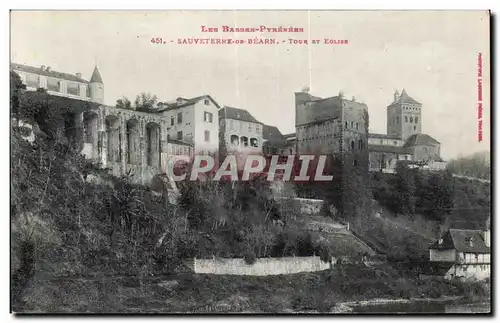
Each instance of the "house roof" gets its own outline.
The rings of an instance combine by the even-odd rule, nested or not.
[[[418,134],[414,134],[407,138],[406,143],[405,141],[404,147],[416,146],[417,145],[432,146],[441,143],[436,140],[429,135],[420,133]]]
[[[155,112],[162,112],[176,109],[193,105],[203,99],[208,99],[215,105],[216,105],[217,109],[221,109],[218,103],[209,95],[203,95],[196,97],[190,99],[180,98],[187,101],[181,104],[177,103],[171,103],[161,102],[157,104],[164,106],[168,106],[165,108],[159,109]]]
[[[52,77],[76,82],[85,83],[89,82],[84,79],[76,76],[76,75],[50,70],[43,69],[40,67],[35,67],[21,64],[11,63],[11,68],[17,70],[23,71],[23,72]]]
[[[400,95],[398,100],[394,103],[399,103],[416,104],[421,105],[421,103],[417,101],[408,95],[405,89],[403,89],[401,95]]]
[[[282,136],[286,139],[295,139],[296,137],[296,133],[289,133],[291,134],[286,134]]]
[[[453,229],[449,229],[442,237],[442,243],[438,240],[430,246],[430,249],[436,249],[445,250],[454,249],[459,252],[470,253],[490,253],[490,247],[487,247],[484,240],[484,232],[480,230]],[[469,239],[472,239],[472,245],[469,244]]]
[[[263,125],[263,138],[265,141],[263,145],[266,146],[278,147],[285,146],[286,144],[286,140],[278,128],[274,126],[267,125]]]
[[[368,145],[368,148],[370,152],[378,152],[389,153],[405,155],[412,153],[405,149],[406,148],[400,146],[380,145]]]
[[[224,118],[238,120],[248,122],[257,123],[262,124],[258,120],[253,117],[247,110],[237,108],[226,106],[223,107],[223,108],[219,110],[219,118]]]
[[[101,83],[101,84],[103,83],[101,75],[97,66],[95,66],[93,73],[91,77],[90,82]]]

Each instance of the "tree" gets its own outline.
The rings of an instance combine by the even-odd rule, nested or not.
[[[117,100],[116,107],[119,108],[128,109],[132,109],[131,101],[126,97],[122,97],[122,98]]]
[[[20,103],[21,97],[23,90],[27,88],[23,83],[19,75],[16,72],[12,71],[10,73],[10,102],[11,116],[14,116],[18,121],[20,114]]]
[[[136,96],[135,102],[135,106],[137,110],[139,108],[144,109],[153,109],[155,105],[158,101],[158,96],[143,92]]]

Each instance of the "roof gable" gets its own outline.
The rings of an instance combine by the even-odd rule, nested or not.
[[[421,134],[414,134],[409,137],[406,141],[403,147],[407,147],[419,145],[431,146],[438,145],[441,143],[429,135],[420,133]]]
[[[286,144],[286,140],[278,128],[274,126],[266,125],[264,123],[263,128],[263,139],[265,140],[264,145],[267,146],[285,146]]]
[[[95,66],[93,73],[91,77],[90,82],[97,83],[103,83],[101,75],[97,66]]]
[[[487,247],[484,240],[484,235],[483,231],[479,230],[453,229],[449,229],[443,236],[440,240],[442,239],[441,243],[438,241],[431,245],[430,249],[436,249],[445,250],[454,249],[459,252],[468,253],[490,253],[490,247]],[[470,239],[472,239],[472,244],[469,244]]]
[[[263,124],[260,122],[255,118],[246,110],[227,106],[224,106],[223,108],[219,110],[219,117],[222,118],[231,119],[248,122]]]

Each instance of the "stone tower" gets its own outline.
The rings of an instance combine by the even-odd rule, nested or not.
[[[94,70],[89,83],[90,95],[91,101],[98,103],[103,103],[104,95],[104,85],[99,71],[97,66],[95,66]]]
[[[394,136],[400,137],[402,140],[406,140],[411,135],[420,133],[422,132],[421,123],[422,125],[421,112],[422,105],[417,101],[408,95],[405,89],[403,89],[400,95],[397,89],[394,94],[394,100],[387,108],[387,135]]]

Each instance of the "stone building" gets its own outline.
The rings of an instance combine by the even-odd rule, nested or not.
[[[285,150],[287,142],[281,132],[277,127],[269,125],[263,125],[263,138],[264,142],[263,145],[262,152],[265,156],[274,155],[284,155]]]
[[[208,95],[190,99],[180,99],[174,104],[169,104],[152,111],[120,108],[103,104],[104,92],[104,84],[98,68],[94,68],[90,81],[86,81],[80,74],[75,75],[58,72],[44,66],[37,68],[13,63],[11,69],[20,75],[21,79],[27,86],[28,94],[42,88],[47,89],[47,95],[58,99],[56,104],[68,106],[72,116],[67,122],[81,144],[82,154],[102,167],[110,169],[112,174],[116,176],[129,175],[132,182],[149,185],[155,176],[168,173],[169,158],[175,156],[192,157],[195,152],[218,152],[218,104]],[[187,138],[183,136],[182,132],[187,133]]]
[[[375,171],[381,171],[390,173],[395,172],[398,161],[406,161],[409,163],[413,163],[419,167],[425,164],[427,168],[443,169],[444,163],[440,156],[440,143],[429,135],[422,133],[422,104],[408,95],[407,91],[403,89],[400,95],[397,89],[394,94],[393,101],[387,108],[387,134],[370,133],[368,140],[369,148],[370,170]]]
[[[27,90],[35,91],[39,88],[44,88],[51,95],[59,96],[74,99],[102,103],[104,96],[104,85],[99,71],[96,65],[90,80],[90,82],[84,79],[81,73],[71,74],[55,71],[49,66],[44,66],[36,67],[12,63],[10,69],[18,74],[25,85]]]
[[[259,154],[262,152],[263,138],[263,124],[253,117],[247,110],[225,106],[218,111],[220,127],[219,125],[220,136],[223,136],[228,152],[244,151],[249,154]]]
[[[350,100],[346,99],[341,91],[338,96],[323,98],[313,96],[305,91],[295,93],[296,111],[296,151],[298,155],[311,154],[331,154],[347,152],[358,152],[366,150],[368,146],[366,121],[365,118],[368,113],[367,107],[364,103],[356,102],[355,97]]]
[[[219,148],[219,116],[218,111],[220,108],[219,104],[209,95],[205,95],[189,99],[183,98],[179,98],[173,103],[160,103],[160,108],[153,112],[162,116],[167,122],[166,134],[168,138],[192,144],[196,154],[206,154],[215,155]]]
[[[440,263],[445,269],[441,274],[447,279],[459,278],[464,279],[474,279],[481,280],[490,277],[491,251],[490,227],[488,226],[484,231],[478,230],[450,229],[437,241],[429,247],[429,259],[431,263]]]

